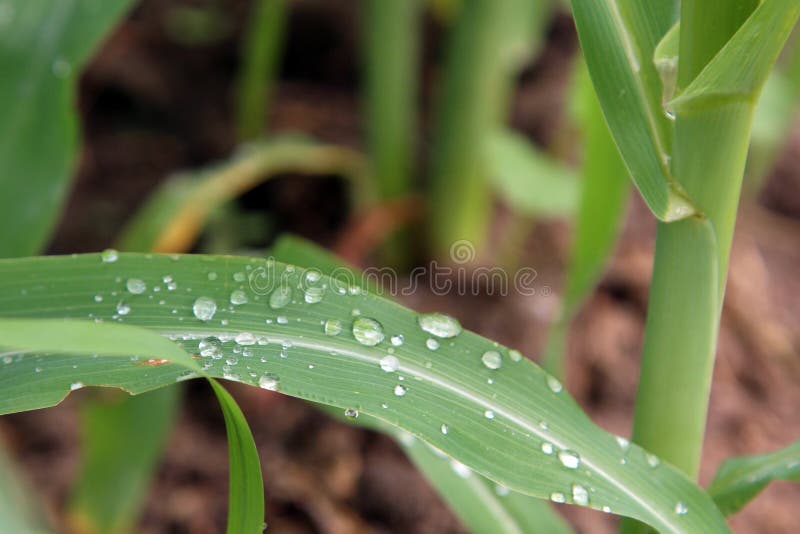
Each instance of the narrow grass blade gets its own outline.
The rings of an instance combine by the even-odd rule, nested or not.
[[[558,534],[572,532],[565,521],[544,502],[497,485],[406,432],[379,419],[363,415],[356,419],[343,417],[340,411],[327,407],[319,406],[327,413],[357,426],[373,429],[394,437],[409,457],[472,532],[495,532],[499,534],[526,533]],[[288,235],[281,237],[271,251],[271,255],[281,261],[305,267],[315,266],[328,275],[334,275],[338,269],[346,268],[358,277],[359,271],[344,265],[326,250],[302,239]],[[444,425],[439,429],[444,433],[449,432],[449,427]]]
[[[12,232],[5,232],[0,243],[0,258],[37,254],[45,245],[59,213],[75,163],[79,142],[79,134],[75,108],[75,86],[78,75],[98,43],[132,3],[131,0],[26,0],[6,3],[0,27],[0,100],[5,105],[0,116],[0,210],[0,227],[17,229]]]
[[[800,15],[800,4],[795,0],[764,0],[720,51],[679,95],[668,104],[669,108],[676,112],[711,108],[728,105],[733,101],[743,101],[754,104],[777,58]]]
[[[671,150],[672,125],[662,108],[662,88],[660,78],[653,61],[656,46],[677,20],[677,2],[670,0],[654,2],[642,2],[638,0],[571,0],[573,12],[583,52],[609,128],[631,176],[645,201],[655,216],[664,221],[677,220],[691,215],[694,209],[671,174],[668,163]]]
[[[771,453],[727,459],[722,464],[708,489],[709,493],[724,514],[731,515],[737,512],[760,493],[771,481],[780,480],[800,482],[800,440],[789,446]]]
[[[0,260],[0,316],[29,321],[48,318],[47,326],[58,326],[64,319],[96,319],[106,323],[87,325],[103,331],[133,325],[179,340],[205,375],[230,379],[345,409],[350,416],[371,415],[406,430],[498,484],[525,494],[593,507],[639,519],[664,532],[727,532],[727,526],[707,495],[686,477],[634,445],[626,446],[591,422],[559,384],[528,360],[466,330],[448,319],[419,315],[334,278],[272,261],[237,257],[119,254],[115,261],[103,261],[103,255]],[[136,394],[192,377],[195,367],[114,357],[24,353],[8,355],[0,377],[0,413],[52,406],[76,383],[121,387]],[[29,350],[66,352],[63,347],[75,349],[69,329],[60,328],[44,343],[29,335]],[[498,351],[502,368],[492,369],[481,362],[485,351]],[[146,291],[125,291],[131,277],[144,282]],[[173,290],[154,290],[166,274],[175,282]],[[440,339],[437,351],[428,348],[436,333],[455,336]],[[689,507],[690,514],[675,513],[677,502]],[[441,321],[446,325],[444,332],[430,324]],[[9,332],[0,330],[0,347]],[[11,345],[24,349],[18,336]],[[145,352],[138,347],[131,347],[134,355]],[[448,434],[441,433],[441,424],[448,425]],[[42,328],[29,330],[41,337]],[[144,337],[149,352],[153,341]]]
[[[576,209],[579,193],[579,181],[574,171],[540,151],[522,136],[510,130],[501,129],[489,136],[486,142],[486,158],[488,174],[497,193],[516,211],[522,214],[532,216],[563,216],[572,214]]]
[[[241,64],[239,72],[237,102],[237,124],[241,140],[250,140],[259,136],[264,130],[266,115],[274,87],[284,43],[288,14],[288,0],[256,0],[251,7],[252,12],[249,16],[241,49]]]
[[[173,427],[180,397],[180,388],[174,386],[164,388],[135,397],[111,395],[83,405],[80,414],[81,424],[82,466],[73,489],[68,512],[69,521],[76,532],[122,534],[133,532],[142,504],[170,431]]]
[[[213,379],[208,379],[219,401],[225,419],[229,451],[229,505],[227,534],[259,534],[264,531],[264,495],[260,459],[248,424],[243,414],[233,398],[222,386]]]
[[[356,204],[371,196],[369,184],[365,183],[363,157],[348,148],[323,144],[295,136],[284,136],[245,145],[229,161],[210,168],[176,176],[158,190],[125,228],[119,242],[120,249],[134,251],[182,252],[189,249],[198,237],[213,210],[279,173],[340,174],[353,182],[353,190]]]
[[[575,219],[574,234],[561,309],[557,320],[549,333],[543,361],[546,369],[557,376],[563,374],[567,335],[573,317],[595,286],[603,271],[616,242],[630,192],[627,170],[618,152],[604,120],[601,108],[584,66],[575,72],[577,120],[584,135],[584,159],[581,166],[583,178],[577,215]]]

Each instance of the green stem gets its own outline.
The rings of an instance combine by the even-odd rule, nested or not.
[[[237,125],[241,141],[249,140],[261,135],[265,127],[265,115],[270,101],[280,57],[283,48],[289,0],[256,0],[247,26],[241,52],[241,66],[238,80],[236,109]]]
[[[703,440],[718,326],[739,195],[749,139],[753,102],[733,102],[711,109],[681,113],[676,117],[673,164],[673,173],[701,212],[700,216],[676,223],[660,223],[658,227],[655,260],[634,426],[634,440],[695,478],[697,473]],[[757,0],[683,0],[681,12],[681,34],[678,85],[685,88],[727,41],[757,5]]]

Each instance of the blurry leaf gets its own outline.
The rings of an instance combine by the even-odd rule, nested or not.
[[[517,353],[461,328],[453,319],[418,314],[363,291],[353,291],[332,278],[271,261],[237,257],[119,254],[115,262],[103,262],[100,254],[0,260],[0,317],[53,318],[27,333],[28,352],[9,355],[0,380],[0,414],[54,405],[75,384],[121,387],[136,394],[192,377],[181,364],[152,365],[124,358],[87,355],[106,351],[109,328],[118,329],[119,353],[126,345],[133,355],[152,351],[152,335],[158,333],[178,340],[187,352],[199,355],[204,375],[231,379],[346,409],[349,416],[370,415],[406,430],[498,484],[529,495],[588,506],[637,518],[664,532],[728,532],[723,519],[707,495],[676,469],[651,457],[635,445],[621,447],[617,439],[593,424],[558,382]],[[85,318],[90,314],[102,324],[85,323],[86,356],[32,353],[79,348],[63,320]],[[126,281],[134,277],[152,289],[168,273],[176,284],[173,291],[125,293]],[[20,336],[5,338],[17,329],[0,328],[0,344],[25,349]],[[497,351],[501,368],[484,364],[483,353]],[[432,351],[427,340],[453,334]],[[674,513],[678,502],[690,508],[691,514]],[[138,337],[144,341],[141,348],[125,341]],[[126,314],[117,313],[121,291]],[[121,320],[137,329],[107,323]],[[96,337],[103,351],[89,343]]]
[[[212,211],[265,181],[282,173],[339,174],[352,181],[352,189],[357,198],[370,196],[369,187],[364,181],[364,162],[359,154],[347,148],[319,143],[302,137],[285,135],[280,137],[255,142],[242,146],[230,161],[208,168],[175,176],[158,189],[127,225],[119,241],[119,248],[130,251],[179,252],[189,250],[199,236]]]
[[[695,210],[670,173],[668,164],[672,134],[672,124],[662,108],[662,84],[653,60],[657,45],[676,21],[677,1],[642,2],[638,0],[572,0],[573,12],[581,44],[593,83],[611,133],[633,180],[647,204],[656,217],[663,221],[676,220],[690,216]]]
[[[135,397],[123,396],[105,397],[83,405],[81,411],[82,467],[72,494],[69,514],[71,522],[80,533],[122,534],[132,532],[141,506],[169,434],[174,425],[181,389],[173,386],[164,388]]]
[[[196,47],[212,45],[218,43],[233,32],[233,22],[229,12],[222,9],[217,3],[203,6],[169,5],[164,9],[163,28],[167,36],[174,42],[187,47]]]
[[[132,2],[128,0],[25,0],[0,3],[0,101],[6,105],[0,115],[0,199],[0,227],[15,230],[4,232],[0,245],[0,258],[36,254],[44,248],[59,214],[75,164],[79,143],[79,134],[75,108],[75,87],[77,79],[93,50]]]
[[[705,109],[729,103],[733,100],[755,101],[791,31],[800,16],[800,3],[795,0],[764,0],[728,42],[691,83],[674,99],[667,106],[672,110],[678,112],[687,112],[696,109]]]
[[[576,94],[574,107],[580,111],[577,118],[584,136],[584,158],[581,166],[583,177],[578,210],[575,220],[571,256],[569,260],[562,305],[559,316],[548,335],[543,361],[546,369],[557,376],[562,375],[566,356],[566,342],[570,324],[575,313],[594,288],[604,269],[618,237],[621,224],[626,212],[626,204],[630,189],[627,172],[603,118],[599,103],[585,67],[577,69],[573,78]]]
[[[264,529],[264,495],[260,459],[248,423],[232,396],[213,379],[208,379],[220,403],[225,420],[228,439],[229,455],[229,505],[227,534],[260,534]]]
[[[503,200],[520,213],[531,216],[564,216],[574,212],[577,204],[580,184],[574,171],[538,149],[524,137],[509,130],[496,130],[486,141],[486,159],[490,177],[495,188]]]
[[[43,512],[39,507],[34,495],[23,476],[7,453],[4,446],[0,448],[0,532],[18,534],[46,534],[53,531],[45,527],[42,518]]]
[[[766,487],[769,482],[776,480],[782,480],[800,482],[800,440],[791,445],[772,453],[728,459],[724,461],[707,490],[721,511],[727,515],[736,513]]]

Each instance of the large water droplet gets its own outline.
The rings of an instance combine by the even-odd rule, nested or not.
[[[500,368],[502,364],[502,357],[500,353],[496,351],[491,350],[483,353],[481,360],[486,367],[490,369],[495,370]]]
[[[212,319],[217,309],[217,304],[213,298],[202,296],[196,299],[193,305],[193,313],[197,319],[204,321],[208,321]]]
[[[418,323],[422,330],[440,338],[451,338],[457,336],[462,330],[460,323],[454,318],[441,313],[427,313],[418,315]]]
[[[386,372],[394,372],[398,369],[399,365],[399,361],[397,357],[390,355],[383,357],[380,361],[380,368]]]
[[[324,324],[324,333],[329,336],[335,336],[340,334],[343,329],[341,321],[337,319],[328,319]]]
[[[580,464],[580,458],[578,454],[572,451],[566,449],[559,451],[558,456],[559,459],[564,466],[570,469],[577,469]]]
[[[291,288],[284,286],[280,286],[271,292],[269,300],[269,304],[271,308],[276,309],[282,308],[289,304],[291,300],[292,296]]]
[[[230,295],[230,300],[231,304],[235,305],[239,305],[246,304],[248,300],[246,293],[242,290],[233,290]]]
[[[146,290],[146,286],[145,282],[140,279],[136,278],[132,278],[127,280],[126,287],[129,292],[133,294],[141,294]]]
[[[574,503],[579,505],[588,506],[589,502],[589,494],[587,490],[582,486],[578,484],[572,484],[572,499]]]
[[[212,336],[202,339],[198,345],[199,351],[201,356],[217,360],[222,358],[223,354],[222,343],[218,338]]]
[[[279,387],[279,379],[276,375],[270,374],[265,374],[259,378],[259,387],[272,391],[277,391]]]
[[[119,256],[118,252],[114,249],[105,249],[101,254],[101,258],[104,263],[112,263],[117,261]]]
[[[363,345],[370,346],[374,346],[380,343],[384,338],[384,333],[382,325],[377,321],[373,319],[365,317],[358,317],[353,321],[352,332],[356,340]]]

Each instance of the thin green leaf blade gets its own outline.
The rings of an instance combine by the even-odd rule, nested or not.
[[[728,42],[687,87],[674,99],[669,103],[669,108],[677,112],[688,112],[694,109],[705,109],[729,103],[733,100],[755,101],[789,35],[800,17],[800,4],[795,0],[765,0],[755,10]]]
[[[0,100],[6,104],[0,116],[0,213],[0,227],[16,229],[12,232],[5,232],[0,244],[0,258],[37,254],[45,245],[59,212],[75,162],[79,141],[79,134],[74,102],[77,77],[97,44],[131,4],[131,0],[27,0],[6,3],[0,26]]]
[[[229,505],[227,534],[258,534],[264,531],[264,495],[260,459],[247,421],[232,396],[216,380],[208,379],[220,403],[225,420],[228,439],[230,472],[229,477]]]
[[[668,161],[670,153],[671,123],[661,107],[662,90],[659,76],[653,61],[656,46],[674,23],[677,14],[676,3],[672,1],[644,2],[637,0],[572,0],[573,13],[583,52],[609,128],[631,176],[646,203],[657,218],[666,222],[688,217],[695,211],[670,173]]]
[[[500,129],[487,137],[485,149],[487,166],[490,179],[495,189],[506,202],[517,212],[532,216],[563,216],[575,212],[579,194],[579,182],[575,172],[565,165],[551,158],[537,149],[521,135],[507,129]]]
[[[707,490],[722,512],[727,515],[731,515],[737,512],[764,489],[771,481],[780,480],[800,482],[800,440],[791,445],[771,453],[727,459],[722,464]]]
[[[384,299],[339,285],[338,281],[318,274],[308,278],[303,270],[255,258],[121,254],[113,263],[104,263],[98,254],[0,261],[0,316],[27,318],[88,318],[137,325],[179,340],[189,353],[202,356],[202,370],[208,375],[279,390],[287,394],[373,416],[404,429],[503,486],[530,495],[572,502],[576,486],[589,492],[589,506],[640,519],[665,532],[727,532],[724,521],[706,494],[684,476],[664,463],[654,466],[636,445],[624,451],[614,437],[592,424],[570,396],[538,367],[490,341],[465,330],[452,339],[442,339],[438,351],[425,348],[430,335],[420,329],[418,315]],[[53,405],[74,382],[122,387],[133,392],[147,391],[186,378],[186,369],[173,364],[147,365],[117,357],[15,355],[0,375],[0,413]],[[144,281],[151,290],[137,295],[120,294],[131,275]],[[214,316],[192,313],[195,302],[202,296],[218,303]],[[502,351],[502,368],[491,370],[480,362],[486,350]],[[291,289],[291,302],[270,301],[279,281]],[[386,372],[380,364],[391,346],[398,361],[394,372]],[[166,274],[176,283],[174,290],[153,291]],[[126,315],[116,314],[119,297],[130,307]],[[675,514],[676,502],[684,503],[692,513]],[[402,345],[390,345],[390,336],[403,334]],[[208,348],[218,342],[226,358]],[[326,285],[323,292],[307,291],[309,282],[315,287]],[[382,328],[360,321],[366,317],[379,322]],[[448,424],[448,434],[441,433],[441,424]]]

